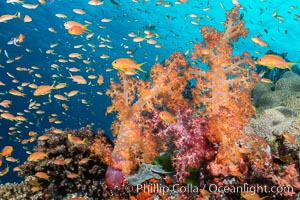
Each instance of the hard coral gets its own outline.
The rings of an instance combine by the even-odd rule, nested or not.
[[[108,141],[104,137],[103,131],[98,130],[96,133],[93,133],[91,126],[77,130],[72,130],[68,129],[64,130],[62,134],[56,134],[53,129],[47,130],[43,135],[46,140],[40,140],[35,148],[33,153],[38,152],[46,152],[48,156],[42,159],[27,161],[22,165],[20,166],[21,170],[19,173],[20,176],[38,176],[39,188],[43,193],[43,199],[60,198],[68,193],[77,193],[82,195],[86,194],[91,197],[101,198],[103,192],[102,181],[106,169],[105,158],[93,155],[90,147],[95,140],[101,140],[104,148],[110,148]],[[40,175],[36,174],[39,172]]]
[[[42,199],[42,194],[39,192],[36,193],[32,191],[32,187],[30,184],[34,179],[35,181],[35,177],[27,177],[26,180],[25,180],[20,183],[11,183],[1,184],[0,187],[0,199],[5,200],[38,200]]]
[[[283,106],[288,108],[294,111],[298,115],[300,115],[300,102],[299,98],[300,94],[300,76],[292,72],[285,72],[281,78],[272,85],[265,83],[258,82],[255,86],[253,93],[254,103],[259,113],[264,111],[264,110],[278,106]]]

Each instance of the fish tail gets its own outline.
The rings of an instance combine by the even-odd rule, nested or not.
[[[86,28],[90,25],[90,24],[91,23],[86,23],[88,24],[82,25],[85,27],[85,31],[91,31]]]
[[[148,62],[144,62],[140,64],[139,63],[137,68],[140,72],[141,71],[145,73],[147,72],[140,67]]]
[[[293,65],[297,64],[298,63],[300,62],[288,62],[288,68],[291,72],[293,70],[291,69]]]
[[[54,81],[51,87],[54,88],[54,87],[56,83],[56,81]]]
[[[17,18],[21,19],[21,15],[19,11],[17,11],[15,15],[15,18]]]

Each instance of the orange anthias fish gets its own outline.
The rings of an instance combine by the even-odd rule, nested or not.
[[[271,54],[267,54],[265,55],[256,61],[257,64],[265,66],[269,68],[270,69],[276,68],[283,69],[287,69],[291,70],[291,67],[296,64],[298,63],[296,62],[287,62],[281,57],[277,55]]]
[[[8,22],[6,21],[11,20],[15,18],[20,18],[20,12],[17,12],[15,15],[7,14],[0,16],[0,23],[3,22]]]
[[[6,175],[9,171],[10,168],[7,164],[7,167],[1,171],[0,172],[0,176],[2,176]]]
[[[2,149],[1,153],[1,157],[8,157],[12,154],[13,150],[13,147],[11,146],[6,146]]]
[[[159,114],[160,120],[161,118],[164,122],[171,123],[176,123],[176,116],[175,116],[169,112],[167,111],[161,111]]]
[[[145,72],[146,72],[140,67],[146,63],[146,62],[139,64],[138,64],[134,61],[128,58],[121,58],[114,60],[112,63],[113,68],[114,68],[123,72],[127,75],[132,75],[136,74],[136,69],[140,71]]]
[[[70,134],[68,134],[68,139],[71,144],[75,145],[86,144],[85,140],[80,139],[79,137],[73,136]]]
[[[37,172],[36,171],[35,176],[41,179],[49,180],[50,178],[50,176],[44,172]]]
[[[86,30],[86,26],[83,27],[79,26],[72,26],[72,27],[68,29],[68,33],[72,35],[80,35],[86,32],[87,28]]]
[[[20,43],[24,42],[25,36],[21,33],[18,37],[18,42]]]
[[[64,25],[65,29],[69,29],[74,26],[78,26],[83,28],[88,25],[84,25],[78,22],[74,21],[68,21],[64,23]]]
[[[48,153],[44,152],[35,152],[31,154],[30,154],[28,158],[27,157],[27,161],[31,161],[33,162],[45,159],[47,156],[48,158]]]
[[[264,47],[269,45],[263,40],[257,37],[252,37],[251,40],[255,43],[259,45]]]
[[[16,120],[16,118],[13,114],[7,113],[1,113],[0,117],[11,121]]]
[[[35,96],[39,96],[49,94],[54,88],[55,83],[52,84],[54,85],[49,86],[51,85],[44,85],[38,86],[35,90],[33,94]]]

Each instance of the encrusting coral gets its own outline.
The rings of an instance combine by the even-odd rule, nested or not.
[[[37,179],[36,184],[31,187],[31,191],[40,191],[43,195],[42,199],[60,198],[60,199],[68,193],[77,193],[82,196],[86,195],[92,197],[101,198],[103,191],[103,179],[107,165],[104,163],[109,162],[106,157],[105,159],[106,154],[110,154],[111,145],[108,141],[103,132],[104,131],[99,130],[95,133],[93,132],[91,126],[77,130],[73,130],[67,129],[59,133],[57,133],[56,129],[48,129],[43,135],[39,137],[38,143],[33,152],[24,164],[20,166],[19,175],[22,176],[35,176]],[[95,147],[99,148],[99,150],[95,152]]]

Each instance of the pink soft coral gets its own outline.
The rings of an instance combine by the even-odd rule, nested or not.
[[[188,167],[199,169],[201,166],[202,161],[210,160],[215,156],[215,152],[212,146],[206,138],[207,127],[207,123],[204,118],[196,117],[192,118],[193,109],[189,108],[182,108],[177,111],[176,119],[176,123],[167,123],[160,119],[159,114],[159,110],[155,112],[154,120],[154,124],[155,128],[160,127],[158,132],[159,136],[163,139],[172,138],[173,142],[176,147],[174,150],[173,165],[177,171],[176,176],[180,182],[184,182],[186,177],[189,176]]]

